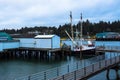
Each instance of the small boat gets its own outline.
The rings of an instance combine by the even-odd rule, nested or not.
[[[72,38],[66,30],[65,31],[66,33],[72,42],[71,50],[73,55],[76,54],[74,55],[78,54],[83,53],[83,55],[88,55],[95,54],[95,47],[92,41],[88,40],[87,43],[88,44],[83,44],[84,41],[85,43],[85,39],[83,39],[82,34],[82,13],[81,16],[81,24],[80,29],[81,27],[80,32],[78,32],[77,28],[75,34],[76,32],[76,37],[74,40],[73,33],[72,23],[71,24],[71,32]],[[71,21],[72,22],[72,13],[70,13],[70,17]],[[80,34],[80,40],[78,37]]]

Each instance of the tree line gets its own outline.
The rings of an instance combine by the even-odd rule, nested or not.
[[[67,36],[65,32],[66,29],[71,36],[71,28],[70,23],[67,24],[57,26],[59,27],[54,26],[46,27],[48,26],[43,26],[27,27],[23,27],[20,29],[15,30],[17,29],[6,29],[0,30],[1,32],[5,32],[9,34],[16,34],[29,35],[30,33],[33,34],[31,33],[36,34],[55,34],[61,37],[61,38],[64,37],[66,38]],[[95,33],[108,32],[116,32],[120,33],[120,22],[119,20],[117,21],[110,22],[100,21],[97,23],[93,23],[88,20],[84,21],[83,20],[82,26],[83,24],[83,34],[84,36],[88,35],[93,36],[97,34]],[[72,25],[73,27],[74,33],[76,30],[77,28],[79,32],[80,30],[80,24],[82,23],[78,22],[77,24]]]

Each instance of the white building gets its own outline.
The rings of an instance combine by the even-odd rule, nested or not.
[[[56,35],[37,35],[36,37],[35,35],[35,40],[36,46],[34,47],[39,48],[49,48],[53,49],[56,48],[60,48],[60,37]]]
[[[20,40],[20,47],[34,48],[47,48],[51,49],[60,48],[60,37],[56,35],[38,35],[33,38],[22,38],[18,39]]]

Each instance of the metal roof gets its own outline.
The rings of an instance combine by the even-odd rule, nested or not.
[[[97,33],[96,36],[105,36],[109,34],[114,34],[119,35],[119,33],[115,32],[104,32],[102,33]]]
[[[51,38],[55,36],[56,35],[38,35],[33,38]]]

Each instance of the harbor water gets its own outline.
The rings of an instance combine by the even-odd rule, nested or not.
[[[79,57],[75,56],[69,56],[71,57],[66,57],[61,59],[57,59],[51,58],[48,60],[31,59],[4,59],[0,60],[0,80],[13,80],[18,78],[21,77],[33,74],[47,70],[55,67],[59,67],[65,65],[77,62],[77,61],[81,61]],[[103,72],[102,72],[88,79],[89,80],[107,80],[106,75],[106,71],[105,71]],[[111,41],[107,42],[109,41],[105,42],[100,41],[96,42],[97,45],[112,46],[119,46],[120,42],[116,41]],[[114,70],[111,70],[110,73],[110,80],[116,80],[116,75]],[[107,57],[111,56],[109,55],[111,54],[107,52],[105,55]],[[86,58],[82,60],[85,60],[89,62],[90,61],[85,59],[89,57],[84,57]],[[115,52],[112,53],[115,54]],[[120,70],[119,73],[120,75]],[[94,63],[94,60],[93,61]]]

